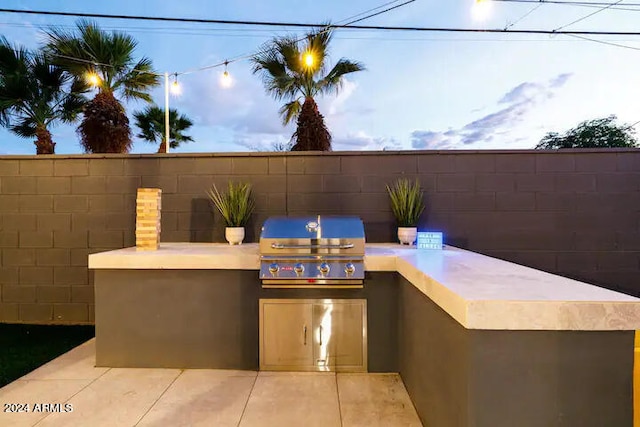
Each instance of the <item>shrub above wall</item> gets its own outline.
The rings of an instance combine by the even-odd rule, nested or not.
[[[137,187],[162,187],[162,241],[224,242],[224,225],[214,213],[206,192],[214,183],[221,188],[230,180],[251,183],[257,207],[247,228],[246,242],[258,242],[260,226],[271,215],[346,214],[363,218],[367,242],[387,242],[396,240],[396,227],[384,185],[401,177],[419,180],[425,192],[426,209],[419,228],[443,231],[449,244],[633,294],[640,294],[636,284],[640,282],[640,150],[585,150],[549,151],[524,150],[520,151],[454,151],[283,153],[40,156],[0,156],[0,288],[0,322],[93,323],[93,278],[86,268],[88,253],[134,246],[135,198]]]

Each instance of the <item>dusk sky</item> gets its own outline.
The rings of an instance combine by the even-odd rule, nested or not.
[[[368,69],[348,76],[339,95],[317,100],[333,138],[333,150],[484,149],[510,149],[533,148],[548,131],[563,132],[582,121],[616,114],[620,122],[630,124],[640,121],[640,36],[609,37],[597,36],[588,37],[627,46],[618,47],[561,35],[538,35],[336,30],[332,46],[330,66],[341,57],[359,61]],[[274,143],[287,143],[295,126],[283,127],[277,112],[281,104],[265,93],[259,77],[252,74],[250,61],[243,59],[228,65],[235,84],[226,90],[218,84],[223,67],[179,76],[183,94],[170,100],[172,106],[195,122],[190,132],[195,141],[178,148],[175,152],[222,152],[266,150]],[[329,21],[337,23],[388,1],[235,0],[226,2],[197,0],[84,2],[67,0],[2,0],[3,8],[131,15],[319,23]],[[204,24],[166,23],[97,19],[102,29],[126,31],[138,40],[137,57],[148,56],[158,72],[178,72],[203,67],[253,53],[274,35],[303,34],[305,30]],[[518,3],[494,2],[485,21],[474,19],[473,0],[419,0],[358,24],[367,25],[482,28],[541,29],[554,30],[597,10],[592,7],[545,4]],[[51,25],[73,28],[77,18],[0,13],[0,33],[12,42],[36,49],[43,40],[41,29]],[[564,29],[583,30],[640,31],[640,7],[633,10],[606,10]],[[75,127],[59,125],[51,129],[58,154],[82,153]],[[36,154],[33,142],[0,129],[0,154]],[[132,153],[155,153],[157,146],[136,140]],[[164,88],[160,85],[151,94],[158,105],[164,106]],[[141,102],[126,104],[128,115],[145,107]]]

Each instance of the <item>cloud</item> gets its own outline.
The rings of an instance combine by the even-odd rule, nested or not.
[[[545,82],[524,82],[511,89],[500,98],[496,105],[507,105],[497,111],[488,114],[465,125],[458,129],[450,129],[444,132],[428,130],[417,130],[411,133],[412,147],[418,149],[440,149],[455,148],[460,145],[467,145],[481,143],[489,143],[495,141],[496,136],[508,135],[511,129],[517,124],[523,121],[528,113],[543,102],[553,97],[556,91],[566,84],[573,74],[563,73]]]
[[[371,136],[362,131],[359,131],[354,133],[349,133],[343,136],[334,137],[332,141],[332,146],[334,150],[356,151],[363,150],[400,150],[403,148],[401,143],[394,138],[382,137],[377,137]]]
[[[237,145],[249,151],[274,151],[274,147],[279,146],[284,146],[290,142],[290,136],[289,138],[282,136],[276,136],[268,134],[246,134],[244,135],[237,135],[233,142]]]
[[[234,86],[226,90],[219,87],[217,83],[217,75],[195,76],[186,86],[182,97],[172,103],[180,110],[185,111],[198,127],[211,129],[211,134],[216,135],[216,140],[222,140],[240,150],[259,151],[271,151],[274,147],[288,144],[296,127],[294,122],[285,127],[282,123],[277,109],[286,101],[275,101],[265,93],[261,82],[249,72],[234,75]],[[375,138],[362,133],[355,133],[340,137],[338,130],[333,137],[333,148],[337,150],[386,149],[400,149],[400,143],[388,138]],[[320,110],[327,113],[326,121],[343,121],[347,114],[345,104],[357,88],[357,84],[345,79],[340,93],[336,96],[327,96],[318,100]]]
[[[431,149],[435,150],[440,149],[448,149],[453,148],[454,143],[450,137],[455,136],[455,132],[451,130],[443,133],[442,132],[426,131],[415,131],[411,133],[411,146],[415,149]]]
[[[530,100],[534,98],[540,93],[545,91],[545,86],[541,84],[537,83],[529,82],[524,82],[511,90],[503,96],[498,103],[502,104],[505,103],[509,104],[516,103],[525,102]]]
[[[343,108],[348,99],[353,95],[357,88],[358,84],[349,80],[345,77],[342,77],[342,85],[338,94],[334,96],[329,96],[323,97],[318,100],[320,110],[325,111],[327,116],[331,116],[345,113],[344,108]]]
[[[564,73],[559,75],[550,81],[550,86],[553,88],[559,88],[565,85],[569,79],[573,76],[573,73]]]
[[[199,126],[223,126],[242,133],[271,134],[276,135],[293,132],[287,127],[283,127],[278,113],[279,103],[273,101],[264,91],[261,82],[249,73],[240,73],[234,76],[235,81],[232,87],[225,89],[220,86],[217,80],[218,76],[215,72],[213,77],[209,74],[197,76],[189,85],[188,92],[182,96],[181,104],[186,110],[196,113],[192,116]]]
[[[194,121],[194,128],[200,129],[201,136],[194,135],[198,146],[207,144],[203,141],[210,141],[209,145],[217,146],[221,144],[233,151],[261,151],[270,150],[274,143],[280,143],[288,141],[295,129],[295,122],[283,127],[278,111],[283,102],[275,101],[265,92],[261,82],[247,70],[240,70],[232,74],[234,82],[231,88],[222,88],[219,84],[220,71],[214,69],[214,73],[200,73],[185,77],[184,93],[177,99],[172,100],[172,106],[185,113]]]

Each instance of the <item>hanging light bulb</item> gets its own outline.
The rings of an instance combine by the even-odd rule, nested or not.
[[[170,89],[172,94],[175,95],[179,95],[182,93],[182,89],[180,84],[178,83],[177,74],[176,72],[174,75],[174,80],[171,85]]]
[[[315,59],[315,58],[312,52],[311,51],[307,51],[303,56],[303,62],[306,67],[311,68],[313,65],[314,67]]]
[[[95,87],[99,86],[101,80],[99,76],[96,72],[92,71],[88,71],[85,76],[86,81],[92,86]]]
[[[475,20],[482,21],[486,20],[489,16],[491,12],[492,4],[492,0],[475,0],[472,9],[472,13]]]
[[[220,81],[221,86],[225,88],[228,88],[232,86],[233,82],[233,81],[227,69],[228,61],[224,61],[225,69],[221,76]]]

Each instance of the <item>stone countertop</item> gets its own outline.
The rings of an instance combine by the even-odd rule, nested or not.
[[[466,328],[494,330],[640,330],[640,299],[602,288],[472,252],[448,246],[439,251],[424,251],[396,244],[367,244],[365,251],[365,271],[396,271]],[[246,244],[235,246],[219,243],[162,243],[157,251],[140,251],[135,248],[127,248],[89,255],[89,269],[214,269],[259,270],[259,244]]]

